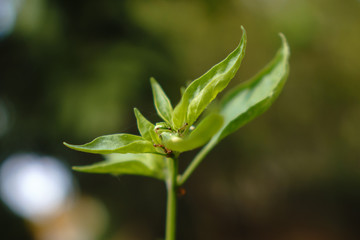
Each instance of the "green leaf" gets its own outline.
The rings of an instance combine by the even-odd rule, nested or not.
[[[155,107],[158,114],[163,120],[169,124],[171,123],[171,121],[173,110],[172,106],[170,101],[161,87],[154,78],[150,78],[153,94]]]
[[[281,33],[282,45],[271,62],[253,78],[245,83],[241,84],[224,97],[223,101],[222,101],[220,113],[224,118],[224,124],[222,128],[215,137],[218,141],[236,130],[242,126],[267,110],[278,96],[282,89],[287,78],[289,70],[289,47],[285,38]]]
[[[172,118],[172,124],[175,129],[179,129],[187,123],[192,125],[208,105],[217,95],[220,92],[226,87],[237,71],[245,54],[246,42],[246,31],[242,26],[243,34],[241,40],[237,48],[221,62],[212,67],[210,70],[200,77],[192,82],[186,89],[179,103],[175,108]]]
[[[207,143],[211,139],[214,134],[216,134],[221,127],[223,123],[223,117],[218,114],[211,114],[202,120],[198,126],[187,136],[184,138],[179,137],[177,134],[165,132],[161,134],[162,139],[165,147],[174,151],[181,152],[188,151],[199,147]]]
[[[142,137],[149,141],[153,141],[154,143],[159,144],[160,140],[154,130],[155,126],[142,115],[138,109],[134,108],[134,110],[137,122],[138,129]]]
[[[111,135],[107,135],[99,137],[95,139],[89,143],[82,145],[75,145],[69,144],[64,142],[64,145],[72,149],[79,151],[91,153],[105,154],[112,153],[156,153],[156,150],[152,143],[139,136],[128,134],[115,134]]]
[[[164,179],[165,171],[165,166],[164,157],[160,155],[156,154],[145,153],[135,154],[118,154],[110,154],[105,156],[106,160],[101,162],[90,165],[84,166],[77,166],[73,167],[74,170],[82,172],[95,173],[107,174],[122,175],[126,174],[129,175],[140,175],[144,176],[153,177],[162,180]]]

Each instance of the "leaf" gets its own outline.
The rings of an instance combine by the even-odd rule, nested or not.
[[[150,78],[153,94],[155,107],[158,114],[163,120],[169,124],[171,123],[171,121],[173,110],[172,106],[170,101],[161,87],[154,78]]]
[[[254,77],[250,80],[240,85],[227,94],[222,101],[220,113],[224,118],[224,124],[222,128],[215,137],[218,141],[225,137],[267,110],[278,96],[282,89],[287,78],[289,70],[289,64],[288,62],[290,53],[288,44],[284,36],[280,34],[282,41],[282,46],[269,64]]]
[[[159,140],[158,136],[155,132],[154,130],[155,126],[143,116],[137,108],[134,108],[134,112],[136,117],[138,129],[142,137],[149,141],[153,141],[154,143],[159,144]]]
[[[218,114],[211,114],[202,120],[198,126],[187,136],[184,138],[179,137],[175,134],[166,132],[161,134],[162,139],[165,147],[174,151],[182,152],[191,150],[199,147],[207,143],[211,139],[214,134],[216,134],[221,127],[223,123],[223,117]]]
[[[126,154],[118,154],[110,154],[105,156],[106,160],[101,162],[90,165],[84,166],[77,166],[73,167],[74,170],[82,172],[95,173],[107,174],[122,175],[126,174],[129,175],[140,175],[144,176],[153,177],[162,180],[164,179],[165,171],[165,166],[164,157],[160,155],[156,154],[144,153],[134,154],[130,153]]]
[[[220,113],[224,118],[224,122],[223,126],[201,150],[195,157],[183,174],[178,180],[178,185],[183,185],[192,173],[205,157],[220,140],[236,130],[260,114],[267,110],[280,93],[286,81],[289,70],[289,56],[290,54],[288,45],[284,36],[281,33],[282,42],[282,46],[278,51],[273,60],[251,80],[241,84],[228,94],[224,98],[221,104]]]
[[[237,48],[221,62],[212,67],[210,70],[200,77],[192,82],[186,89],[179,103],[175,108],[172,118],[172,124],[175,129],[179,129],[187,123],[192,125],[208,105],[217,95],[220,92],[226,87],[237,71],[245,54],[246,42],[246,31],[242,26],[243,34],[241,40]]]
[[[156,153],[156,150],[152,143],[139,136],[128,134],[115,134],[111,135],[107,135],[99,137],[95,139],[89,143],[82,145],[75,145],[69,144],[64,142],[64,145],[72,149],[79,151],[91,153],[105,154],[112,153]]]

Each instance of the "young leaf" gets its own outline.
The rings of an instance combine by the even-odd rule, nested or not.
[[[179,179],[178,184],[182,186],[185,182],[204,158],[219,141],[245,124],[260,114],[266,111],[280,93],[288,75],[289,69],[288,59],[290,54],[288,45],[284,36],[281,33],[282,42],[282,46],[277,53],[273,60],[261,71],[252,79],[240,85],[224,97],[220,111],[220,113],[224,118],[224,123],[222,127],[214,137],[209,142],[197,155]]]
[[[171,119],[173,111],[173,109],[170,101],[161,87],[154,78],[150,78],[153,94],[154,100],[154,104],[158,114],[163,120],[169,124],[171,123]]]
[[[159,144],[159,140],[158,136],[155,132],[154,130],[155,126],[144,117],[137,108],[134,108],[134,110],[137,122],[138,129],[142,137],[149,141],[153,141],[154,143]]]
[[[242,26],[243,34],[241,40],[237,48],[221,62],[212,67],[210,70],[200,77],[192,82],[186,89],[179,103],[175,108],[172,118],[172,124],[175,129],[179,129],[187,123],[190,125],[193,124],[208,105],[217,95],[220,92],[226,87],[237,71],[245,54],[246,42],[246,31]]]
[[[128,134],[115,134],[111,135],[107,135],[99,137],[95,139],[89,143],[82,145],[75,145],[69,144],[64,142],[64,145],[72,149],[79,151],[91,153],[105,154],[112,153],[156,153],[156,150],[152,143],[139,136]]]
[[[278,51],[273,60],[262,70],[254,77],[251,80],[241,84],[224,97],[223,101],[222,101],[220,113],[224,118],[224,124],[222,128],[216,136],[218,141],[236,130],[268,109],[280,93],[287,78],[289,70],[289,64],[288,62],[290,53],[287,42],[284,36],[280,34],[282,41],[282,46]]]
[[[182,152],[191,150],[199,147],[205,144],[212,138],[214,134],[216,134],[221,127],[223,123],[223,117],[218,114],[211,114],[202,120],[198,126],[187,136],[184,138],[179,137],[172,133],[163,132],[161,135],[165,147],[174,151]]]
[[[106,160],[101,162],[90,165],[84,166],[77,166],[73,167],[74,170],[82,172],[95,173],[107,174],[122,175],[126,174],[129,175],[140,175],[144,176],[153,177],[162,180],[164,179],[165,168],[164,157],[160,155],[156,154],[145,153],[135,154],[127,153],[129,154],[118,154],[110,154],[105,156]]]

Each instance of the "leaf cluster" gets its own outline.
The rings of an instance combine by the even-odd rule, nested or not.
[[[186,179],[202,159],[218,142],[268,109],[281,91],[286,80],[289,70],[289,48],[285,38],[281,33],[282,45],[271,62],[251,79],[239,85],[227,93],[220,102],[219,109],[209,113],[199,121],[200,117],[209,104],[216,98],[219,93],[225,89],[238,70],[245,55],[247,36],[243,27],[243,33],[239,45],[222,61],[214,66],[203,75],[193,81],[183,91],[181,99],[177,105],[173,107],[170,100],[154,77],[150,79],[154,99],[154,103],[157,113],[163,122],[153,124],[144,117],[138,109],[134,109],[140,136],[128,134],[117,134],[101,136],[84,145],[76,145],[64,143],[67,147],[79,151],[105,155],[104,161],[88,166],[73,167],[78,171],[96,173],[106,173],[118,175],[125,174],[141,175],[155,178],[166,181],[168,177],[168,168],[166,158],[178,158],[181,153],[201,147],[207,144],[190,165],[183,178],[179,177],[179,185],[183,184]]]

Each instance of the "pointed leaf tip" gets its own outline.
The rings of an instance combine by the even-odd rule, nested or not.
[[[169,124],[171,124],[171,120],[173,112],[173,108],[169,99],[160,85],[152,76],[150,80],[151,85],[153,94],[154,102],[155,107],[158,114],[163,120]]]
[[[77,150],[75,149],[77,145],[70,144],[66,142],[63,142],[63,146],[64,145],[69,148],[72,149],[74,149]]]

